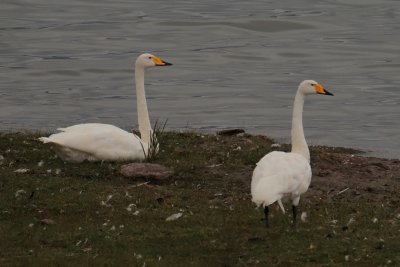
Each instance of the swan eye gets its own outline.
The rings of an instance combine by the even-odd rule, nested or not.
[[[316,84],[315,83],[311,83],[311,86],[315,86]]]
[[[153,57],[149,57],[147,58],[151,60],[152,58]]]

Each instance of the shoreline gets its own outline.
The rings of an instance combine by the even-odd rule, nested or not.
[[[166,132],[181,134],[188,134],[195,133],[203,135],[218,135],[218,132],[225,131],[235,130],[239,129],[244,131],[244,134],[251,136],[263,136],[272,140],[275,140],[276,143],[283,145],[291,145],[284,140],[287,139],[290,141],[290,137],[284,138],[277,138],[273,136],[263,134],[247,132],[246,128],[227,128],[211,130],[203,130],[200,128],[193,128],[171,129],[166,128]],[[400,156],[390,156],[390,152],[388,156],[380,155],[386,153],[378,150],[370,150],[362,148],[348,147],[347,146],[323,144],[313,144],[313,140],[307,140],[309,147],[320,147],[333,148],[337,149],[342,150],[354,151],[355,154],[360,155],[367,157],[379,158],[393,160],[400,159]],[[23,134],[32,135],[40,135],[47,136],[56,132],[56,128],[40,129],[30,129],[17,128],[13,129],[4,129],[0,130],[0,135],[5,134],[19,133]],[[129,127],[122,127],[122,129],[129,131]],[[132,131],[137,132],[135,127]]]

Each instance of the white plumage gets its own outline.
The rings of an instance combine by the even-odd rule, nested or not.
[[[77,162],[81,162],[85,160],[92,161],[111,161],[130,160],[143,159],[144,155],[142,147],[146,147],[146,144],[141,141],[140,137],[112,125],[95,123],[89,123],[85,124],[80,124],[64,128],[59,128],[60,133],[54,134],[47,138],[42,136],[40,140],[45,143],[51,143],[59,156],[66,161]]]
[[[305,96],[309,94],[316,94],[333,95],[316,82],[312,80],[305,80],[299,86],[295,99],[293,109],[292,132],[292,151],[289,153],[274,151],[264,156],[257,164],[252,176],[251,187],[252,201],[258,206],[263,205],[265,214],[267,227],[269,227],[268,216],[268,206],[276,202],[279,204],[283,212],[285,212],[281,199],[288,196],[292,200],[293,222],[295,225],[297,212],[296,208],[300,199],[300,195],[306,192],[310,184],[312,175],[310,164],[310,157],[309,150],[304,135],[302,119],[302,114]]]
[[[112,125],[97,123],[90,123],[74,125],[66,128],[59,128],[60,133],[53,134],[48,137],[42,137],[38,139],[44,143],[48,143],[52,144],[57,154],[64,160],[74,162],[81,162],[85,160],[92,161],[112,161],[141,160],[145,158],[149,148],[152,131],[149,118],[144,88],[144,73],[146,68],[157,66],[163,66],[172,65],[150,54],[143,54],[138,57],[135,66],[135,76],[137,100],[137,106],[139,129],[141,137],[133,134]]]
[[[268,154],[259,161],[253,173],[252,184],[252,201],[258,205],[267,206],[285,197],[296,198],[308,190],[311,179],[311,168],[309,162],[304,157],[299,154],[293,153],[288,153],[275,151]]]

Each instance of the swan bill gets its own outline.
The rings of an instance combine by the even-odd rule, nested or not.
[[[334,96],[334,94],[326,90],[323,91],[325,91],[324,95],[327,95]]]
[[[319,84],[313,84],[313,86],[315,89],[317,94],[328,95],[333,96],[333,94],[328,91],[322,86]]]
[[[163,61],[163,65],[160,66],[170,66],[174,64],[171,63]]]
[[[168,66],[172,65],[171,63],[164,61],[157,57],[152,57],[152,60],[156,66]]]

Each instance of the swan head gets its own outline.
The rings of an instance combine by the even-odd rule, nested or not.
[[[317,82],[313,80],[306,80],[301,83],[300,82],[299,91],[306,95],[311,94],[317,94],[328,95],[333,96],[333,94],[328,91],[321,85]]]
[[[167,66],[172,65],[172,64],[162,60],[159,58],[151,54],[147,53],[146,53],[139,56],[136,61],[136,66],[139,67],[146,68],[158,66]]]

